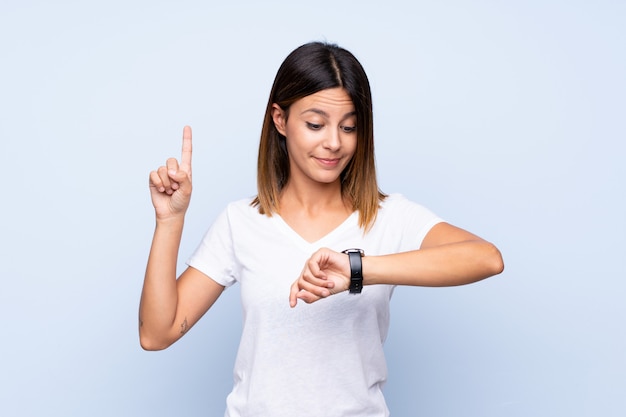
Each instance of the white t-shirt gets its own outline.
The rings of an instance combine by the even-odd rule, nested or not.
[[[250,206],[250,200],[242,200],[229,204],[208,231],[196,251],[187,263],[226,287],[240,282],[243,311],[243,330],[234,370],[234,387],[227,399],[226,417],[308,417],[381,417],[390,415],[381,390],[388,376],[383,348],[389,327],[389,303],[394,287],[390,285],[365,286],[361,294],[340,293],[309,305],[301,301],[292,310],[288,302],[290,287],[302,271],[305,262],[317,248],[326,247],[338,251],[350,248],[362,248],[367,255],[381,255],[418,249],[427,232],[442,219],[423,207],[393,193],[382,203],[375,224],[366,235],[358,225],[358,213],[354,213],[333,231],[315,243],[306,242],[276,214],[271,217],[259,214],[257,208]]]

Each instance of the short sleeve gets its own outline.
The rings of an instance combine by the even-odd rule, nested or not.
[[[187,261],[187,265],[199,270],[218,283],[227,287],[233,285],[237,280],[237,261],[234,253],[233,246],[232,232],[229,215],[229,211],[227,207],[218,217],[208,230],[196,250]]]
[[[424,239],[430,230],[437,224],[443,222],[443,219],[435,214],[427,208],[419,204],[403,198],[401,205],[402,213],[401,217],[405,219],[406,224],[404,236],[403,237],[406,241],[407,246],[412,249],[416,248],[420,248]]]
[[[390,194],[387,199],[383,202],[379,215],[379,220],[377,224],[381,238],[388,238],[395,243],[389,245],[394,248],[388,253],[407,251],[419,249],[424,239],[433,226],[443,221],[445,221],[425,207],[409,200],[400,194]]]

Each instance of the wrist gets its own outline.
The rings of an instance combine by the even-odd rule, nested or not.
[[[376,283],[372,279],[372,274],[374,266],[375,261],[374,256],[363,256],[361,260],[362,262],[362,266],[364,273],[363,281],[364,279],[363,285],[372,285]],[[367,273],[364,272],[367,271]]]
[[[184,215],[178,215],[174,216],[170,216],[164,217],[156,216],[156,228],[175,229],[182,229],[184,222]]]

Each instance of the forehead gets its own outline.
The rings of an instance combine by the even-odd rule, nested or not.
[[[329,88],[304,97],[293,103],[292,107],[298,112],[303,112],[320,110],[326,113],[329,113],[337,111],[343,114],[354,112],[354,105],[346,90],[342,88]]]

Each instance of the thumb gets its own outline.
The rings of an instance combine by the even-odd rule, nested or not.
[[[191,184],[191,179],[189,173],[181,169],[175,170],[172,169],[168,171],[168,175],[170,178],[181,186],[186,188],[190,186]]]
[[[297,281],[292,284],[292,285],[290,289],[289,302],[290,307],[293,308],[297,305],[297,295],[300,290]]]

